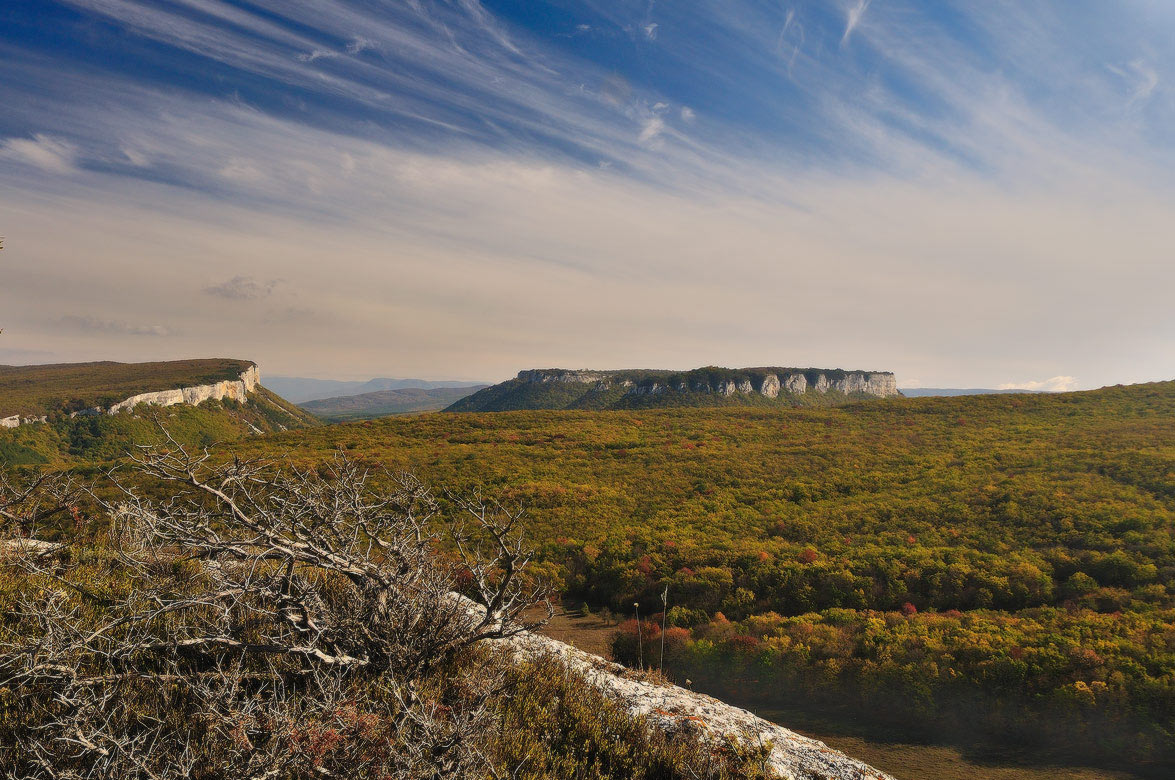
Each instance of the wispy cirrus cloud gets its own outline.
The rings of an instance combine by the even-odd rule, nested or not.
[[[840,45],[843,47],[848,41],[854,30],[857,28],[869,7],[871,0],[857,0],[856,4],[848,8],[846,15],[846,19],[844,31],[841,38]]]
[[[0,208],[12,245],[0,307],[44,328],[29,337],[64,355],[71,343],[28,302],[38,294],[85,312],[87,296],[101,295],[131,322],[168,322],[184,351],[268,355],[295,370],[301,354],[351,373],[374,361],[430,374],[456,362],[484,361],[457,373],[496,376],[530,363],[670,364],[796,362],[881,365],[943,385],[991,386],[990,376],[1076,375],[1104,382],[1135,365],[1161,366],[1153,355],[1171,333],[1159,292],[1175,284],[1161,248],[1175,241],[1163,218],[1174,200],[1170,34],[1175,23],[1145,3],[1077,12],[1060,0],[1016,5],[944,1],[941,14],[909,1],[771,4],[704,0],[657,8],[654,46],[643,28],[654,23],[647,0],[560,2],[552,15],[470,1],[375,4],[330,0],[311,6],[264,0],[244,6],[212,0],[68,0],[73,14],[119,28],[123,35],[75,41],[82,54],[41,49],[25,27],[1,29]],[[284,310],[317,313],[294,347],[276,324]],[[216,299],[259,303],[235,308],[232,326],[205,321]],[[107,329],[107,342],[132,353],[149,340]],[[1117,312],[1097,328],[1077,315],[1088,304]],[[203,305],[162,306],[204,289]],[[1116,351],[1109,342],[1139,344],[1137,355]],[[593,293],[587,307],[568,291]],[[1122,258],[1111,275],[1104,258]],[[286,278],[280,297],[268,284]]]
[[[75,169],[77,150],[76,146],[60,138],[38,133],[31,138],[23,138],[17,137],[0,140],[0,158],[33,166],[43,171],[59,174],[68,174]]]

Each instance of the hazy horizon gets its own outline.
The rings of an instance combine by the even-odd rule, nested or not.
[[[793,365],[893,371],[903,387],[1078,389],[1175,377],[1175,319],[1172,315],[1175,180],[1174,5],[1157,1],[988,3],[840,0],[833,2],[428,2],[397,4],[110,0],[13,0],[0,13],[0,103],[1,364],[233,355],[256,360],[267,374],[366,378],[385,376],[490,381],[541,366],[604,368]]]

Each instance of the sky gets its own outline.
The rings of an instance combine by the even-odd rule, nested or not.
[[[386,375],[497,381],[529,367],[654,368],[781,365],[895,371],[900,386],[1078,388],[1175,378],[1175,31],[1175,4],[1165,0],[819,0],[787,2],[732,0],[363,0],[5,0],[0,21],[0,364],[233,356],[257,361],[265,373],[347,379]]]

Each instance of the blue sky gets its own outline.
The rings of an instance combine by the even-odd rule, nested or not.
[[[270,373],[349,377],[393,375],[496,379],[531,366],[595,367],[797,364],[895,370],[901,384],[1077,387],[1171,377],[1175,326],[1170,310],[1175,100],[1175,5],[1168,2],[914,2],[897,0],[798,2],[425,2],[146,0],[8,1],[0,13],[0,228],[5,237],[1,362],[219,355],[254,358]]]

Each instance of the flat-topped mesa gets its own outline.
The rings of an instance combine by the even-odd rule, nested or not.
[[[710,367],[683,372],[636,370],[599,371],[595,370],[540,369],[520,371],[516,380],[526,383],[572,383],[597,385],[601,389],[624,387],[633,395],[657,395],[669,392],[711,393],[728,397],[738,394],[757,394],[774,399],[785,393],[796,395],[808,392],[820,393],[837,392],[847,395],[864,395],[884,398],[899,395],[894,374],[890,372],[848,371],[837,369],[804,369],[769,367],[765,368],[730,369]]]
[[[747,406],[780,407],[817,405],[824,406],[845,404],[900,395],[894,375],[889,372],[804,368],[760,367],[734,369],[710,366],[686,371],[632,369],[620,370],[562,369],[558,368],[523,370],[515,378],[481,390],[454,403],[447,412],[491,412],[529,410],[612,410],[668,407]]]

